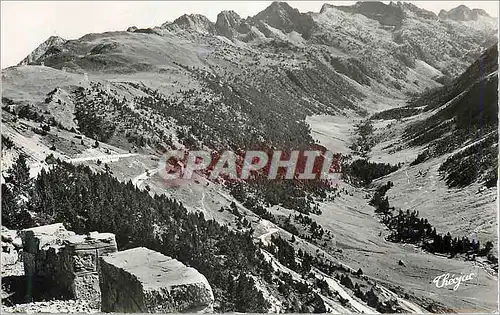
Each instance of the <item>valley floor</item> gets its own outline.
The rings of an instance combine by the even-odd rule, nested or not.
[[[480,262],[471,262],[428,253],[413,245],[388,242],[385,238],[389,233],[386,227],[380,222],[366,198],[367,191],[343,184],[353,195],[342,195],[340,199],[322,204],[320,216],[311,215],[326,228],[335,234],[337,245],[343,252],[334,254],[342,261],[356,269],[361,268],[365,273],[391,286],[399,286],[404,291],[435,300],[459,312],[487,312],[497,309],[498,285],[498,275],[491,271]],[[443,234],[449,232],[453,235],[470,236],[474,232],[480,241],[497,240],[496,188],[479,191],[479,185],[474,184],[464,189],[448,189],[437,170],[446,157],[436,159],[414,166],[409,166],[419,153],[418,149],[405,149],[392,154],[387,148],[396,141],[393,139],[379,144],[373,148],[370,157],[373,161],[393,164],[404,163],[403,167],[395,172],[374,181],[372,186],[377,187],[389,181],[394,182],[394,187],[387,192],[391,206],[405,210],[416,210]],[[347,132],[339,133],[337,129],[348,130],[349,124],[344,117],[322,116],[308,118],[314,138],[331,150],[337,149],[344,153],[351,153],[348,149],[349,138]],[[435,277],[445,273],[455,274],[477,272],[476,283],[465,285],[456,291],[450,289],[436,288],[432,281]],[[404,262],[404,266],[397,264],[400,260]],[[345,137],[339,139],[339,134]]]

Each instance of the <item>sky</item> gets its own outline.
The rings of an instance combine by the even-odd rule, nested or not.
[[[136,26],[142,28],[158,26],[167,21],[172,21],[183,14],[197,13],[207,16],[210,20],[215,21],[218,13],[223,10],[232,10],[244,17],[254,15],[267,7],[272,1],[7,1],[1,0],[1,68],[15,65],[49,37],[55,35],[68,39],[75,39],[89,33],[98,33],[108,31],[126,30],[130,26]],[[438,13],[442,9],[448,10],[463,3],[470,8],[479,8],[483,9],[492,16],[498,16],[498,1],[408,1],[422,8]],[[303,12],[311,11],[318,12],[324,2],[336,5],[351,5],[357,1],[286,1],[292,6]]]

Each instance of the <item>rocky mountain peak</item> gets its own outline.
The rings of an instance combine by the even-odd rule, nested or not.
[[[285,2],[274,2],[264,10],[259,13],[254,17],[257,19],[266,22],[270,22],[274,24],[283,23],[292,23],[300,17],[300,12],[296,9],[293,8]]]
[[[328,3],[324,3],[321,8],[320,11],[320,13],[324,13],[327,9],[334,8],[334,6]]]
[[[296,31],[304,36],[304,38],[309,38],[311,30],[314,24],[314,23],[310,15],[305,13],[300,13],[298,9],[292,7],[285,2],[273,2],[270,6],[256,15],[253,19],[268,24],[268,25],[281,30],[287,33],[294,31]]]
[[[403,10],[411,12],[416,15],[416,16],[421,18],[433,20],[437,20],[439,18],[438,17],[434,12],[423,9],[411,3],[403,2],[399,2],[398,0],[397,5],[397,6],[401,7]]]
[[[52,49],[57,49],[61,46],[67,42],[68,41],[58,36],[50,36],[48,39],[41,44],[32,52],[24,59],[18,64],[21,65],[25,65],[30,64],[34,62]]]
[[[240,16],[234,11],[230,10],[231,11],[223,11],[218,14],[216,24],[215,22],[215,27],[218,33],[224,36],[229,38],[233,38],[238,31],[237,30],[242,20]]]
[[[171,23],[167,26],[171,26],[175,25],[183,29],[196,31],[204,33],[215,34],[215,24],[208,19],[208,18],[203,15],[199,14],[185,14],[177,18]]]
[[[480,9],[471,9],[464,5],[461,5],[448,11],[442,9],[438,15],[440,19],[448,19],[456,21],[466,21],[477,20],[480,16],[491,17],[484,10]]]

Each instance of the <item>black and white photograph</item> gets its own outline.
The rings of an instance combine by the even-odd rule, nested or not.
[[[331,313],[335,314],[424,313],[499,313],[498,108],[499,1],[1,1],[1,313]]]

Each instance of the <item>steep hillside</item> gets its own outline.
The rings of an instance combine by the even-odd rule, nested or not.
[[[498,94],[496,93],[498,85],[498,50],[496,44],[488,50],[458,78],[448,85],[430,92],[412,101],[410,106],[424,106],[422,116],[426,117],[409,125],[404,137],[409,140],[411,145],[428,145],[428,149],[421,155],[420,162],[427,158],[456,150],[460,148],[464,148],[449,158],[443,165],[441,169],[446,175],[447,181],[450,186],[462,186],[470,183],[477,179],[485,180],[487,186],[495,186],[497,179],[497,156],[498,132]]]

